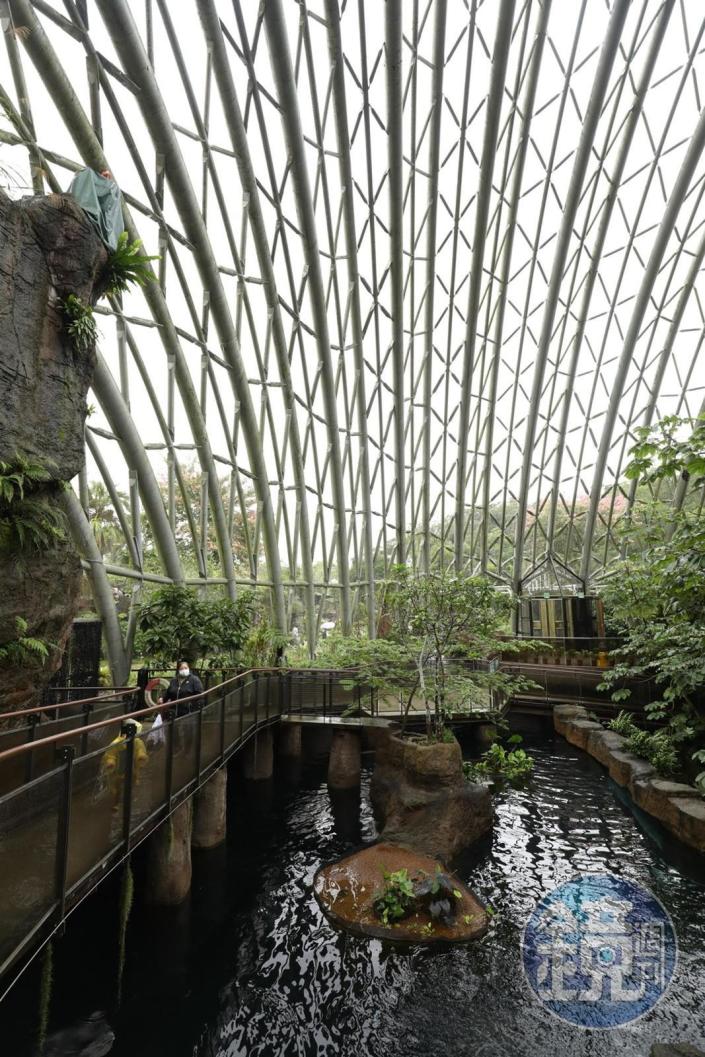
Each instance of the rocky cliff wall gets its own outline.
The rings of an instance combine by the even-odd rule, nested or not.
[[[32,501],[56,510],[57,491],[83,468],[86,401],[95,363],[95,347],[78,348],[68,334],[62,303],[71,293],[90,306],[102,294],[107,252],[94,228],[71,196],[55,194],[12,201],[0,191],[0,461],[12,467],[23,461],[46,470],[47,480],[32,490]],[[18,616],[27,622],[26,635],[55,645],[46,664],[5,661],[0,676],[0,712],[33,704],[59,663],[77,605],[81,573],[78,555],[65,533],[48,547],[30,541],[22,545],[7,530],[0,540],[0,573],[4,587],[0,595],[0,646],[16,638]],[[18,516],[18,507],[5,505],[0,511],[6,525]]]

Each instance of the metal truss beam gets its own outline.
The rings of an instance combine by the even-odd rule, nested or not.
[[[276,530],[264,454],[246,373],[223,285],[200,209],[160,91],[150,62],[136,27],[129,7],[125,0],[97,0],[97,4],[128,76],[139,87],[138,100],[143,117],[155,144],[164,156],[167,181],[193,247],[194,259],[199,269],[204,286],[209,292],[210,310],[219,336],[222,352],[230,368],[231,383],[240,405],[240,414],[262,518],[265,550],[273,586],[273,609],[276,623],[283,631],[286,627],[285,608]]]
[[[264,7],[264,20],[286,143],[289,155],[303,250],[307,266],[309,293],[316,335],[327,429],[335,521],[334,528],[341,598],[341,621],[344,632],[349,634],[352,624],[347,527],[335,384],[331,356],[329,331],[314,211],[297,100],[297,92],[281,0],[266,0]]]

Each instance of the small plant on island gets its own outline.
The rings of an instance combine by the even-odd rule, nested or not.
[[[418,917],[421,912],[428,913],[431,920],[419,930],[423,935],[432,932],[435,921],[447,926],[453,924],[456,918],[456,908],[463,898],[462,892],[454,886],[450,877],[437,865],[434,875],[421,871],[411,878],[405,868],[393,872],[383,871],[384,887],[373,903],[374,912],[386,926],[394,925],[414,913]]]
[[[488,781],[505,783],[514,787],[521,785],[531,776],[533,769],[533,758],[524,750],[518,747],[507,749],[502,746],[497,740],[482,756],[479,761],[464,761],[463,768],[466,778],[471,781],[480,782]],[[510,745],[519,746],[522,740],[521,735],[515,734],[508,739]]]
[[[384,887],[382,892],[375,900],[373,906],[375,912],[385,925],[390,925],[405,918],[413,911],[415,904],[414,886],[406,868],[391,872],[383,871]]]

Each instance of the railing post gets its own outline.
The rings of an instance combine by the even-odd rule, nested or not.
[[[85,728],[89,723],[91,713],[93,709],[92,703],[86,702],[82,707],[82,711],[84,716],[83,725]],[[86,755],[87,749],[88,735],[84,732],[81,736],[81,756]]]
[[[240,737],[241,739],[244,733],[243,727],[244,723],[244,700],[245,684],[243,679],[239,686],[240,694],[240,707],[239,711],[240,715]]]
[[[33,742],[36,737],[36,730],[37,726],[41,720],[41,713],[31,713],[28,718],[29,723],[29,727],[27,739],[27,743]],[[25,775],[25,782],[30,782],[34,775],[34,755],[33,751],[26,752]]]
[[[204,695],[200,695],[198,703],[198,717],[196,737],[196,775],[197,783],[200,787],[201,775],[201,753],[202,743],[203,719]]]
[[[224,686],[223,688],[221,698],[220,721],[220,756],[221,764],[223,763],[225,754],[225,727],[226,705],[226,691]]]
[[[166,720],[168,736],[168,749],[166,765],[166,778],[165,799],[169,814],[171,812],[173,785],[173,765],[174,751],[175,729],[175,712],[170,709],[166,714]]]
[[[333,694],[333,679],[332,672],[329,672],[328,681],[328,706],[331,717],[334,713]]]
[[[69,848],[72,795],[72,788],[73,780],[72,773],[75,754],[75,745],[66,745],[57,750],[58,757],[65,763],[62,803],[62,811],[57,839],[57,893],[59,909],[59,921],[62,922],[65,916],[68,872]]]
[[[135,727],[130,722],[124,733],[126,740],[126,744],[123,750],[125,754],[125,783],[123,791],[123,840],[127,854],[130,849],[130,835],[132,812],[133,781],[134,765]]]
[[[253,670],[254,690],[254,715],[253,724],[255,728],[258,722],[259,688],[258,672]]]
[[[270,716],[270,706],[271,684],[271,673],[268,671],[266,674],[265,703],[266,705],[266,719],[269,720]]]

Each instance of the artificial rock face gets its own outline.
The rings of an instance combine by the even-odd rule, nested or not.
[[[55,506],[60,498],[61,482],[70,481],[83,466],[86,399],[95,364],[95,348],[77,349],[67,333],[61,302],[72,293],[87,305],[93,305],[102,292],[108,254],[98,235],[75,200],[69,195],[53,194],[12,201],[0,193],[0,461],[12,466],[20,460],[42,467],[50,478],[32,497]],[[50,548],[8,546],[0,541],[0,573],[5,587],[0,595],[0,645],[16,637],[16,616],[28,621],[25,634],[56,646],[44,668],[24,665],[3,672],[2,711],[35,704],[41,690],[59,664],[78,601],[81,573],[78,555],[67,538]]]
[[[378,746],[370,793],[376,820],[383,839],[444,860],[449,860],[492,828],[493,810],[491,794],[485,786],[469,782],[463,777],[461,748],[456,741],[429,745],[391,735]]]
[[[73,294],[86,304],[93,304],[102,291],[100,286],[108,254],[93,226],[71,196],[55,194],[12,201],[0,192],[0,380],[3,396],[0,406],[0,461],[9,462],[19,454],[47,468],[55,480],[70,481],[83,466],[86,399],[96,361],[94,348],[76,352],[66,333],[60,301]]]

